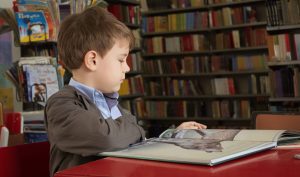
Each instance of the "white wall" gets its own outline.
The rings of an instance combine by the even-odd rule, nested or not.
[[[14,0],[0,0],[0,8],[5,8],[12,7],[12,1]]]

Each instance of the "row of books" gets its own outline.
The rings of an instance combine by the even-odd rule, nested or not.
[[[141,53],[139,52],[135,52],[137,53],[130,53],[127,58],[126,60],[128,65],[130,69],[130,71],[141,71],[141,61],[142,63]]]
[[[217,27],[235,25],[248,23],[259,22],[263,21],[266,19],[265,6],[261,5],[257,5],[253,6],[233,7],[225,7],[221,9],[210,11],[209,12],[209,23],[211,27]]]
[[[202,12],[191,12],[171,14],[166,15],[162,16],[151,16],[143,17],[142,26],[143,32],[158,32],[175,31],[188,30],[205,29],[209,27],[217,27],[234,25],[243,24],[247,23],[260,22],[266,19],[265,8],[264,6],[247,6],[243,7],[232,7],[234,8],[227,7],[217,10],[213,10]]]
[[[191,79],[187,80],[179,79],[163,78],[155,80],[149,80],[147,85],[145,86],[147,94],[151,96],[183,96],[220,95],[238,95],[257,94],[270,95],[270,85],[269,81],[268,76],[250,74],[252,75],[248,75],[236,77],[224,77],[208,79],[207,78],[199,80]]]
[[[269,79],[268,76],[264,76],[251,74],[250,76],[242,76],[234,78],[232,77],[227,77],[215,78],[211,80],[211,84],[212,92],[213,95],[226,95],[247,94],[258,94],[269,95],[270,93]]]
[[[147,8],[151,10],[164,9],[171,9],[184,8],[201,7],[205,7],[206,5],[210,5],[236,2],[241,2],[244,0],[172,0],[168,1],[154,0],[147,0]]]
[[[146,91],[148,95],[155,96],[182,96],[199,95],[203,94],[202,88],[200,86],[199,82],[192,80],[182,80],[167,78],[163,78],[157,81],[148,81],[148,83],[146,86]]]
[[[35,45],[26,45],[22,46],[21,51],[21,53],[23,57],[40,56],[47,56],[52,57],[50,56],[55,56],[57,55],[56,46],[53,42],[53,46],[49,46],[52,44],[48,43],[45,43],[45,45],[33,46]]]
[[[296,67],[292,68],[287,67],[283,67],[283,68],[278,69],[270,73],[271,86],[273,91],[272,94],[272,96],[277,97],[299,97],[300,95],[300,82],[299,84],[300,75],[299,68]]]
[[[45,126],[44,111],[33,111],[31,112],[23,112],[21,113],[24,118],[24,135],[25,141],[26,143],[30,143],[46,141],[48,140],[48,138]]]
[[[148,117],[151,118],[151,117],[165,119],[163,118],[169,117],[169,119],[183,117],[181,118],[196,117],[200,119],[203,118],[219,119],[223,118],[232,119],[250,119],[251,114],[251,102],[248,100],[215,100],[213,101],[147,101],[143,102],[141,101],[137,102],[137,113],[138,117],[147,119]],[[143,110],[144,108],[143,112],[139,112]]]
[[[269,54],[269,61],[285,61],[296,60],[300,60],[300,34],[293,34],[291,35],[287,33],[283,34],[268,36],[267,41],[268,48]],[[294,51],[293,49],[294,46]]]
[[[248,28],[241,30],[231,30],[233,31],[217,33],[213,39],[213,45],[212,43],[213,48],[218,50],[235,48],[246,47],[266,46],[267,45],[266,41],[267,33],[265,28],[256,28],[254,29]]]
[[[170,14],[163,16],[151,16],[143,17],[142,22],[142,29],[144,33],[151,32],[158,32],[177,31],[203,29],[208,28],[208,12],[188,12],[186,13],[182,13]]]
[[[160,37],[162,36],[157,37],[147,38],[143,41],[143,45],[148,53],[158,53],[171,52],[194,51],[209,51],[210,48],[218,50],[237,48],[245,47],[249,47],[266,46],[267,44],[266,39],[267,33],[265,28],[257,28],[255,29],[247,28],[244,30],[235,30],[227,32],[221,32],[216,34],[212,36],[212,40],[209,40],[207,36],[199,34],[186,35],[167,37]],[[210,45],[209,41],[212,41]]]
[[[287,25],[300,24],[300,20],[299,17],[300,13],[299,11],[300,7],[300,3],[299,0],[268,0],[267,2],[266,0],[267,16],[268,25],[273,26]]]
[[[195,35],[188,35],[169,37],[157,37],[147,38],[143,41],[143,45],[145,50],[148,53],[158,53],[171,52],[192,51],[205,51],[209,50],[209,48],[207,36],[198,34],[193,34]]]
[[[266,65],[267,57],[266,55],[215,55],[210,58],[206,56],[198,57],[192,57],[192,56],[164,59],[149,60],[143,61],[143,72],[150,74],[174,74],[179,73],[183,74],[200,73],[207,73],[222,72],[226,71],[229,72],[240,71],[261,70],[266,69]]]
[[[139,25],[141,20],[140,8],[141,7],[132,5],[114,4],[110,4],[107,8],[116,18],[123,22],[133,24]]]
[[[14,5],[16,20],[18,25],[18,29],[21,43],[35,42],[40,41],[56,41],[58,33],[58,28],[60,21],[59,9],[57,1],[50,1],[42,0],[36,1],[22,0],[18,0]]]
[[[207,5],[207,0],[174,0],[170,1],[152,0],[147,0],[147,9],[151,10],[164,9],[168,9],[173,8],[171,9],[181,8],[196,7],[200,7],[205,5],[206,3]]]
[[[58,91],[61,83],[63,83],[58,80],[63,80],[63,76],[58,74],[57,70],[57,66],[56,59],[51,57],[22,57],[19,61],[13,64],[6,72],[9,77],[13,82],[17,88],[18,94],[21,100],[27,102],[38,102],[44,104],[51,95]]]
[[[141,76],[134,76],[136,77],[131,77],[124,80],[119,91],[120,96],[132,94],[143,94],[144,92],[143,80]]]

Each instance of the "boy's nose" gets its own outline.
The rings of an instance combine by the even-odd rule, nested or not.
[[[130,67],[128,66],[127,62],[123,62],[125,63],[124,66],[124,70],[122,70],[126,73],[130,71]]]

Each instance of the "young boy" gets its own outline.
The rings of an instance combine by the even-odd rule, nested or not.
[[[104,9],[97,7],[92,7],[79,14],[72,15],[65,20],[61,25],[58,37],[58,46],[59,58],[72,73],[72,77],[69,84],[48,99],[45,110],[46,126],[51,147],[50,164],[50,175],[53,176],[55,172],[77,165],[79,165],[97,159],[97,154],[104,151],[110,151],[125,148],[132,144],[136,143],[145,139],[145,135],[143,130],[136,122],[135,117],[125,110],[118,106],[118,91],[122,82],[125,78],[125,73],[130,70],[126,62],[129,51],[133,46],[134,39],[131,31],[111,14]],[[181,124],[178,128],[188,128],[201,129],[206,126],[195,122],[186,122]]]

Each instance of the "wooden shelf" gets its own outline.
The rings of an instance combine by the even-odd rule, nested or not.
[[[166,53],[168,52],[164,53],[152,53],[142,54],[142,57],[164,57],[179,56],[187,56],[198,55],[196,56],[203,55],[208,55],[212,52],[207,51],[205,52],[194,51],[190,51],[192,52],[174,52],[170,53],[172,52]]]
[[[267,62],[268,66],[271,66],[269,67],[274,66],[285,66],[296,65],[300,65],[300,60],[293,60],[291,61],[277,61]]]
[[[241,99],[246,98],[250,99],[251,98],[255,98],[255,99],[259,97],[269,97],[269,95],[261,94],[238,94],[234,95],[200,95],[182,96],[144,96],[143,98],[146,100],[197,100],[204,99],[209,100],[214,99],[212,100],[219,99]]]
[[[142,37],[146,37],[159,36],[167,36],[178,35],[185,34],[200,33],[206,33],[210,31],[209,28],[205,28],[207,29],[200,29],[188,30],[174,31],[158,32],[148,32],[142,33]]]
[[[121,95],[118,97],[122,100],[127,99],[133,99],[145,96],[142,94],[131,94],[129,95]]]
[[[269,70],[265,69],[267,70],[257,70],[241,71],[237,71],[233,72],[229,71],[219,72],[201,73],[190,73],[184,74],[180,73],[158,74],[143,74],[143,77],[146,78],[164,77],[199,77],[203,77],[212,76],[212,77],[216,76],[239,75],[249,75],[254,74],[259,75],[259,74],[263,75],[267,75],[269,71]]]
[[[236,2],[224,3],[217,3],[212,5],[208,5],[209,10],[210,9],[219,8],[226,7],[235,6],[239,6],[248,4],[259,3],[263,3],[266,1],[264,0],[241,0],[240,2]]]
[[[140,25],[138,24],[134,24],[126,22],[123,23],[130,28],[135,29],[140,28]]]
[[[230,30],[242,28],[251,27],[258,27],[262,26],[262,27],[267,25],[267,22],[265,21],[263,22],[258,22],[248,23],[236,25],[225,26],[219,27],[212,27],[208,29],[212,31]]]
[[[213,50],[209,53],[214,54],[230,53],[235,52],[233,53],[248,52],[257,52],[266,51],[266,53],[268,49],[267,46],[260,46],[258,47],[245,47],[230,49],[217,50]]]
[[[206,33],[214,31],[229,30],[237,29],[242,28],[251,27],[255,27],[266,26],[267,23],[265,22],[255,22],[253,23],[248,23],[244,24],[234,25],[219,27],[215,27],[200,29],[188,30],[174,31],[156,32],[144,32],[142,33],[142,37],[163,36],[168,36],[185,34],[202,33]]]
[[[142,16],[151,16],[167,14],[176,13],[186,12],[195,11],[207,11],[212,9],[226,7],[235,6],[239,6],[247,4],[257,3],[262,2],[262,3],[266,1],[263,0],[244,0],[240,2],[222,3],[210,5],[205,5],[201,7],[190,7],[184,8],[168,9],[154,10],[150,10],[146,12],[142,12]]]
[[[286,33],[287,31],[291,32],[294,31],[298,31],[299,33],[300,29],[300,24],[296,24],[294,25],[290,25],[274,26],[267,26],[267,32],[272,33],[270,34],[275,34]]]
[[[126,72],[126,77],[128,75],[129,76],[138,75],[143,73],[140,71],[131,71],[127,73]]]
[[[268,101],[273,102],[299,102],[300,104],[300,97],[272,97],[268,99],[270,100]]]
[[[208,6],[204,6],[202,7],[191,7],[185,8],[169,9],[153,10],[152,10],[145,12],[141,12],[142,16],[151,16],[167,14],[178,13],[184,12],[199,11],[206,11],[208,10]]]
[[[139,47],[137,47],[133,48],[131,51],[130,49],[130,53],[133,53],[142,51],[143,50]]]
[[[177,52],[154,53],[143,53],[142,56],[145,57],[162,57],[179,56],[197,55],[211,55],[216,54],[231,53],[235,53],[252,52],[259,52],[263,51],[267,52],[268,48],[265,46],[262,46],[258,47],[247,47],[228,49],[218,50],[214,50],[203,52],[193,51],[185,52],[187,51]]]
[[[136,5],[140,5],[140,2],[136,0],[105,0],[106,2],[114,4],[114,3],[121,4]]]

